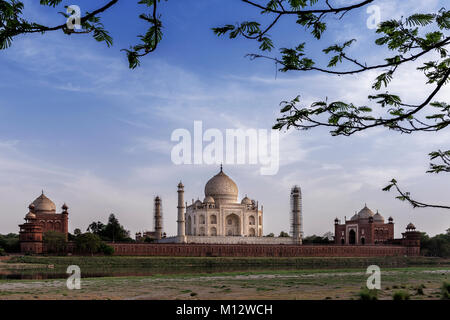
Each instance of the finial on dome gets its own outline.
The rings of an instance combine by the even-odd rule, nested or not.
[[[221,162],[220,168],[220,172],[223,172],[223,165]]]
[[[44,195],[44,190],[42,188],[42,193],[40,194]]]

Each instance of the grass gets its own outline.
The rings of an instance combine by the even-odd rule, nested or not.
[[[450,260],[446,259],[423,257],[322,257],[296,257],[292,258],[272,257],[252,257],[244,258],[222,257],[161,257],[139,256],[135,257],[121,256],[87,256],[17,256],[10,259],[8,263],[42,264],[49,265],[54,264],[56,268],[71,265],[77,265],[81,267],[93,267],[110,268],[127,267],[158,268],[170,266],[179,267],[220,267],[229,269],[231,267],[279,267],[312,268],[310,269],[323,268],[347,268],[367,266],[375,264],[383,268],[396,267],[421,266],[429,266],[450,265]]]
[[[393,296],[393,300],[409,300],[410,298],[410,293],[408,291],[404,290],[402,290],[394,292]]]
[[[378,290],[374,289],[370,289],[364,288],[366,289],[362,289],[358,294],[360,300],[378,300]]]
[[[449,300],[450,298],[450,282],[444,281],[441,287],[441,298],[445,300]]]

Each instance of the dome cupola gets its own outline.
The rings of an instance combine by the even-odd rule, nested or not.
[[[372,216],[374,216],[374,214],[365,204],[365,207],[359,211],[358,215],[359,219],[367,219]]]
[[[384,223],[384,218],[378,211],[377,209],[377,213],[373,216],[374,222],[383,223]]]
[[[205,188],[205,196],[207,197],[209,196],[213,197],[216,203],[237,203],[238,197],[238,188],[235,182],[228,176],[223,172],[222,165],[220,171],[220,172],[213,177],[206,183]]]
[[[44,192],[42,190],[42,194],[32,202],[32,205],[34,205],[34,213],[41,214],[52,214],[56,213],[56,207],[55,203],[45,196]]]

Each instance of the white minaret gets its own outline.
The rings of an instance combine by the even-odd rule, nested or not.
[[[185,242],[185,213],[184,192],[184,187],[181,181],[178,185],[178,207],[177,205],[178,213],[178,218],[177,222],[178,226],[178,237],[180,237],[183,243],[184,242]]]
[[[295,243],[301,244],[302,242],[302,201],[301,190],[298,186],[294,186],[291,190],[291,234]]]

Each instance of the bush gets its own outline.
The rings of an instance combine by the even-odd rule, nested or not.
[[[110,256],[114,254],[114,249],[113,247],[108,245],[104,243],[103,243],[100,248],[100,252],[101,252],[105,255]]]
[[[0,256],[5,256],[6,255],[6,251],[2,248],[0,246]]]
[[[449,300],[450,298],[450,282],[443,282],[441,289],[441,298],[447,300]]]
[[[424,288],[426,287],[422,284],[417,287],[416,288],[416,294],[419,295],[424,295],[423,287]]]
[[[8,253],[16,253],[20,252],[20,248],[19,235],[17,234],[9,233],[11,234],[4,235],[0,235],[0,248],[1,248]]]
[[[378,290],[374,289],[368,290],[370,289],[364,288],[366,289],[361,290],[358,294],[360,300],[376,300],[378,299],[377,294],[378,296]]]
[[[393,295],[393,300],[409,300],[410,298],[410,293],[404,290],[399,290],[401,291],[396,291]]]

